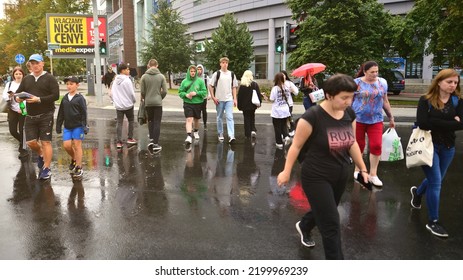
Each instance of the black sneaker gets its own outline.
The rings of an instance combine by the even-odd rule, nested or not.
[[[443,227],[443,226],[438,223],[437,221],[432,221],[434,222],[428,222],[430,223],[426,224],[426,228],[433,234],[440,237],[447,237],[449,236],[447,232]]]
[[[301,239],[301,242],[303,246],[311,248],[315,246],[315,243],[311,237],[311,235],[307,233],[302,232],[301,228],[300,227],[300,221],[295,224],[297,230],[300,235]]]
[[[69,166],[69,169],[71,173],[71,175],[76,167],[76,160],[72,159],[72,160]]]
[[[73,179],[74,178],[78,178],[82,177],[83,173],[83,171],[81,167],[80,166],[76,166],[72,174]]]
[[[421,200],[422,196],[417,194],[417,188],[416,186],[412,186],[410,190],[412,198],[411,201],[411,206],[416,209],[421,209]]]
[[[158,144],[154,144],[153,147],[153,153],[156,154],[160,153],[162,149],[162,148],[163,147]]]
[[[152,156],[154,153],[154,143],[149,143],[147,146],[148,151]]]

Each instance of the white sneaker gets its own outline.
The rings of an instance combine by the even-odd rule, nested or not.
[[[373,184],[373,185],[378,187],[382,187],[383,185],[382,181],[376,176],[369,176],[369,182]]]
[[[190,144],[192,143],[192,138],[189,134],[185,140],[185,143]]]
[[[224,138],[223,134],[219,134],[218,139],[218,141],[223,142],[224,140]]]
[[[194,134],[194,138],[197,140],[200,139],[199,132],[197,131],[192,134]]]
[[[255,131],[251,131],[251,137],[255,138],[256,136],[256,132]]]
[[[236,139],[234,137],[230,137],[229,142],[229,144],[231,144],[235,143]]]
[[[293,137],[295,133],[294,129],[293,131],[289,132],[289,136],[292,137]]]
[[[359,172],[360,171],[354,171],[353,177],[354,175],[354,180],[356,180],[358,176]]]
[[[291,138],[287,136],[286,138],[285,136],[285,144],[284,142],[285,146],[287,146],[291,144]]]
[[[283,149],[283,144],[280,144],[276,143],[276,147],[279,149]]]

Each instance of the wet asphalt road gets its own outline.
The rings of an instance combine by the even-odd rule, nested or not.
[[[0,123],[0,171],[0,259],[100,259],[105,260],[158,259],[325,259],[319,233],[315,229],[313,236],[317,244],[314,249],[302,248],[294,225],[307,209],[308,205],[300,195],[297,180],[299,171],[295,168],[291,183],[283,190],[276,188],[276,176],[284,165],[284,152],[275,149],[271,119],[267,116],[258,116],[258,134],[255,146],[243,140],[243,126],[238,123],[235,127],[238,143],[232,147],[217,142],[214,124],[210,124],[209,132],[200,131],[201,138],[191,152],[185,152],[183,142],[185,137],[182,114],[170,112],[164,114],[160,142],[163,148],[161,155],[151,156],[146,152],[147,126],[137,126],[135,132],[140,144],[117,152],[115,145],[115,111],[90,109],[91,130],[84,142],[84,179],[73,183],[68,173],[69,158],[61,147],[62,143],[60,136],[55,136],[51,181],[36,181],[37,169],[34,156],[21,162],[17,157],[16,143],[9,134],[5,123]],[[419,183],[424,177],[420,168],[406,169],[404,161],[380,164],[379,175],[385,185],[382,191],[368,192],[349,180],[339,210],[341,218],[343,246],[346,259],[463,259],[463,221],[462,204],[463,134],[458,134],[456,157],[444,182],[441,198],[441,221],[451,235],[447,240],[432,236],[425,228],[427,216],[425,203],[421,210],[411,210],[409,187]],[[409,127],[402,127],[397,130],[405,148],[410,132]]]

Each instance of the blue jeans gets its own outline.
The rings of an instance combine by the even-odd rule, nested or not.
[[[217,130],[218,134],[223,134],[223,114],[225,111],[227,126],[228,137],[230,138],[234,138],[234,125],[233,112],[234,102],[232,101],[218,101],[220,102],[216,105],[217,115]]]
[[[426,194],[426,201],[428,209],[428,217],[430,221],[438,220],[439,216],[439,208],[440,194],[442,181],[451,162],[452,162],[455,152],[455,147],[451,147],[449,148],[444,145],[440,144],[434,144],[434,148],[433,163],[432,167],[426,166],[421,166],[424,172],[426,177],[418,188],[417,193],[418,195],[422,195]]]
[[[309,98],[311,97],[305,96],[304,95],[303,101],[303,105],[305,110],[306,110],[315,105],[316,105],[316,103],[312,103],[311,99]]]

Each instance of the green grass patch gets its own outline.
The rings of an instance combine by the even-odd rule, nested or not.
[[[391,106],[395,106],[410,107],[417,107],[418,103],[418,100],[389,100]]]

